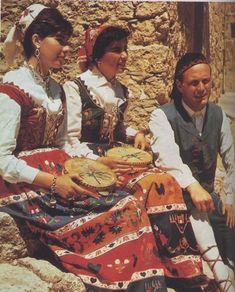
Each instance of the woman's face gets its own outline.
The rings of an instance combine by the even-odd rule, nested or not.
[[[65,59],[69,52],[69,47],[67,42],[69,38],[63,36],[59,34],[55,35],[57,36],[50,36],[46,37],[40,41],[40,59],[41,65],[45,68],[51,68],[58,69],[62,67],[65,61]]]
[[[125,38],[118,41],[115,41],[111,43],[110,44],[106,49],[104,55],[98,60],[97,61],[97,66],[101,73],[109,80],[113,79],[116,75],[118,73],[122,73],[124,70],[128,55],[127,52],[127,39]]]

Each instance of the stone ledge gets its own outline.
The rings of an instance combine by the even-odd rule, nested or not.
[[[0,291],[3,292],[24,292],[28,291],[47,292],[69,291],[72,292],[85,292],[86,290],[80,278],[71,273],[63,272],[48,261],[44,259],[38,259],[40,255],[45,257],[48,253],[44,246],[30,233],[26,225],[19,221],[15,220],[8,214],[0,212]]]
[[[76,276],[70,273],[66,273],[62,272],[48,262],[44,260],[39,260],[29,257],[23,258],[25,259],[16,260],[11,263],[0,263],[0,291],[3,292],[24,292],[28,291],[47,292],[69,291],[72,292],[85,292],[86,290],[83,284],[80,279]]]
[[[20,230],[15,221],[12,217],[5,213],[1,212],[0,213],[0,262],[9,262],[15,259],[24,257],[28,255],[29,255],[29,253],[27,249],[27,245],[25,241],[20,234]]]

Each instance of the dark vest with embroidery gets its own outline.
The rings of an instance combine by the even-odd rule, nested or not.
[[[107,143],[111,142],[110,140],[110,136],[102,134],[102,128],[105,127],[107,114],[104,109],[93,101],[88,89],[84,83],[79,77],[74,80],[79,87],[82,105],[82,119],[81,140],[82,142],[99,143]],[[126,132],[124,124],[124,113],[127,106],[127,99],[117,110],[117,123],[112,125],[113,129],[113,140],[117,141],[126,142]],[[123,85],[124,94],[125,98],[128,98],[127,88]],[[107,125],[108,127],[111,125]]]
[[[171,103],[161,106],[169,121],[174,132],[176,142],[179,146],[180,150],[180,154],[183,162],[189,166],[194,176],[199,182],[208,192],[212,192],[214,189],[214,181],[218,154],[220,142],[220,136],[223,117],[221,108],[215,104],[210,102],[207,107],[202,133],[200,136],[190,117],[180,102],[176,103]]]

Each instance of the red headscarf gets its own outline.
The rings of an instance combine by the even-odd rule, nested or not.
[[[82,47],[79,48],[78,56],[77,60],[80,68],[82,72],[86,71],[88,69],[89,61],[91,61],[92,56],[93,52],[93,48],[98,37],[102,31],[103,31],[110,26],[107,24],[103,24],[95,28],[88,28],[85,32],[85,42]]]

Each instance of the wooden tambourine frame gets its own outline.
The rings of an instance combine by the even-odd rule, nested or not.
[[[143,150],[130,146],[124,146],[120,147],[115,147],[113,148],[108,150],[106,154],[108,156],[106,157],[118,158],[122,158],[129,162],[134,166],[146,166],[152,163],[152,160],[153,158],[151,154]]]
[[[113,186],[114,186],[117,180],[116,174],[108,167],[105,165],[94,160],[86,158],[73,158],[66,161],[64,167],[64,173],[71,173],[71,174],[75,173],[79,175],[79,183],[84,186],[98,191],[103,191],[108,190]]]

